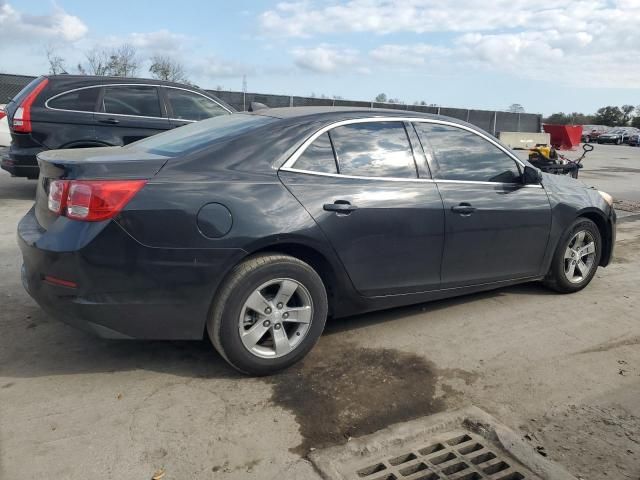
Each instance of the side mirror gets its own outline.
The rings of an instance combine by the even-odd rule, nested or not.
[[[541,170],[537,168],[527,165],[525,165],[524,170],[522,177],[523,182],[525,185],[534,184],[540,184],[543,178]]]

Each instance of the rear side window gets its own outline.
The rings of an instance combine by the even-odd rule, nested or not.
[[[431,169],[435,179],[452,180],[492,182],[507,183],[519,183],[521,176],[520,171],[515,161],[503,151],[493,144],[478,135],[463,129],[451,126],[425,123],[416,123],[415,126],[423,146],[431,146],[435,159]]]
[[[382,177],[417,178],[416,168],[408,138],[404,126],[401,122],[372,122],[347,125],[334,128],[330,132],[337,159],[340,174],[357,176]]]
[[[189,91],[172,88],[165,88],[166,93],[173,112],[172,116],[176,119],[191,120],[201,120],[212,117],[227,114],[229,113],[215,102],[207,97]]]
[[[140,116],[155,117],[162,117],[160,103],[157,88],[152,86],[109,86],[105,88],[102,111],[106,113]]]
[[[92,112],[95,110],[99,89],[91,87],[62,94],[51,99],[47,103],[48,107],[57,109],[68,110]]]
[[[332,146],[330,141],[329,134],[325,132],[310,144],[294,164],[294,168],[304,170],[325,173],[338,173]]]

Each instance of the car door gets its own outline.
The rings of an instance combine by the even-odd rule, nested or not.
[[[280,171],[280,179],[313,217],[333,247],[358,292],[365,296],[373,296],[416,292],[438,289],[440,282],[440,270],[444,223],[442,201],[435,185],[430,179],[418,178],[415,161],[404,124],[400,121],[352,121],[347,124],[319,132],[302,153],[296,152]]]
[[[72,89],[59,93],[46,100],[44,109],[32,116],[32,121],[39,123],[39,129],[47,139],[47,146],[54,148],[63,148],[74,147],[78,145],[93,145],[96,138],[96,127],[97,121],[95,113],[101,86],[97,85]]]
[[[212,99],[204,95],[187,90],[173,87],[164,87],[163,90],[165,95],[171,127],[173,128],[197,121],[221,115],[229,114],[230,112]]]
[[[136,85],[123,84],[121,85],[105,85],[103,89],[98,112],[96,114],[97,121],[96,134],[99,141],[112,145],[125,145],[169,129],[170,125],[164,106],[160,99],[157,86],[136,84]]]
[[[445,241],[442,263],[442,287],[447,288],[537,276],[541,274],[541,266],[548,242],[551,220],[550,203],[546,192],[541,185],[524,185],[521,180],[521,165],[495,142],[467,127],[435,123],[415,122],[415,127],[421,141],[427,152],[433,176],[443,200],[445,216]]]

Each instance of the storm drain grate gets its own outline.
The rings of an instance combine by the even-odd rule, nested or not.
[[[445,412],[397,424],[363,437],[353,439],[345,444],[312,451],[308,456],[325,480],[539,480],[577,480],[560,465],[539,454],[522,434],[516,433],[485,412],[475,407],[471,406],[452,412]]]
[[[460,430],[445,434],[440,440],[404,453],[359,468],[350,476],[355,480],[478,480],[484,479],[499,480],[517,480],[535,478],[512,460],[493,448],[481,437],[471,432]]]

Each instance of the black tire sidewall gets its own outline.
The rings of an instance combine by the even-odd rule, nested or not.
[[[594,222],[585,218],[578,218],[565,233],[559,243],[555,253],[551,272],[556,288],[561,291],[566,292],[575,292],[583,289],[589,284],[596,272],[600,261],[602,250],[602,240],[598,228]],[[581,230],[586,230],[593,236],[596,247],[596,253],[593,267],[585,279],[578,283],[571,283],[566,277],[564,271],[564,253],[574,235]]]
[[[220,341],[228,361],[241,371],[255,375],[266,375],[285,368],[295,363],[305,356],[315,344],[321,335],[326,321],[328,307],[326,293],[322,280],[311,267],[301,264],[283,261],[262,265],[241,278],[233,288],[223,307],[219,336]],[[242,308],[248,296],[261,285],[276,278],[291,278],[298,281],[309,291],[313,304],[313,314],[310,329],[298,347],[283,357],[271,359],[258,357],[249,352],[241,341],[238,325],[238,319]]]

